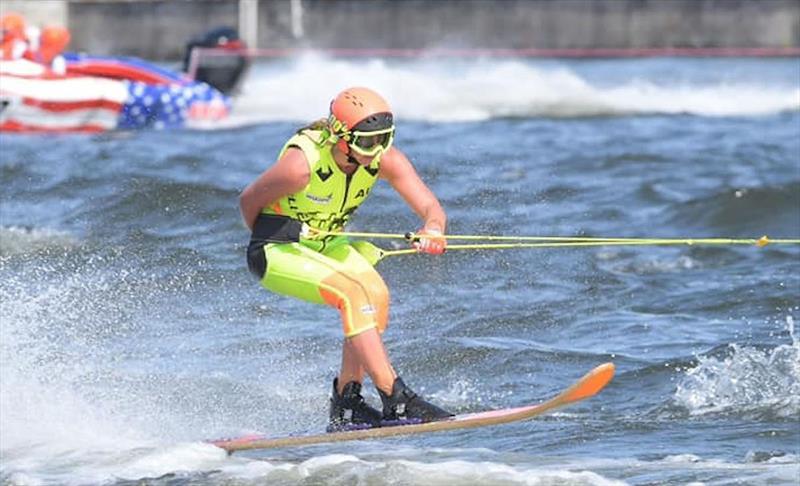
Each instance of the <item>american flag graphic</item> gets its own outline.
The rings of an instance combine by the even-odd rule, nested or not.
[[[184,79],[177,75],[138,60],[103,58],[89,58],[81,56],[68,61],[67,75],[56,75],[40,65],[26,60],[0,61],[0,131],[57,132],[98,132],[117,129],[170,128],[190,125],[194,122],[207,122],[224,118],[230,111],[230,99],[207,84]]]

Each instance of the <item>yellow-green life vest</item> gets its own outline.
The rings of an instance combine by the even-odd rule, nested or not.
[[[303,151],[310,167],[310,179],[308,185],[296,193],[286,196],[262,210],[262,214],[277,214],[287,216],[305,223],[313,228],[328,231],[337,231],[343,228],[352,214],[367,197],[378,176],[380,160],[378,156],[369,166],[359,166],[357,170],[348,176],[338,166],[333,157],[331,144],[325,131],[306,129],[291,137],[281,150],[280,157],[290,148],[295,147]]]

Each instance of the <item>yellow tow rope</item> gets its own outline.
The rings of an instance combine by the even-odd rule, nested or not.
[[[657,246],[680,245],[750,245],[761,247],[769,245],[800,244],[800,239],[771,239],[766,235],[759,238],[637,238],[611,237],[576,237],[554,236],[508,236],[486,235],[424,235],[425,238],[442,238],[451,241],[500,241],[505,243],[447,244],[447,251],[458,250],[479,250],[537,248],[588,247],[605,246]],[[409,241],[416,241],[423,236],[410,233],[336,232],[312,229],[311,237],[341,236],[370,239],[401,239]],[[396,250],[381,250],[381,257],[418,253],[415,248]]]

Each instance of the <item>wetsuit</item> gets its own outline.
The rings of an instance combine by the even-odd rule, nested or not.
[[[342,319],[344,336],[351,337],[373,328],[383,332],[388,322],[389,293],[384,281],[374,268],[374,247],[366,242],[352,242],[341,236],[329,236],[317,239],[309,239],[300,235],[303,223],[314,229],[336,232],[343,228],[352,214],[367,197],[378,176],[380,160],[376,158],[369,166],[360,166],[350,175],[344,173],[335,163],[326,131],[306,129],[293,136],[282,149],[280,157],[291,147],[302,150],[309,164],[310,180],[306,187],[296,193],[284,197],[272,205],[264,208],[256,221],[248,250],[248,264],[251,271],[259,277],[262,285],[272,291],[314,303],[330,305],[339,309]]]

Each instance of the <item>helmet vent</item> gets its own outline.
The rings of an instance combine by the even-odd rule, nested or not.
[[[339,134],[353,130],[371,131],[387,129],[394,126],[390,107],[382,97],[368,88],[355,87],[344,90],[331,102],[330,111],[330,125],[334,133]]]

